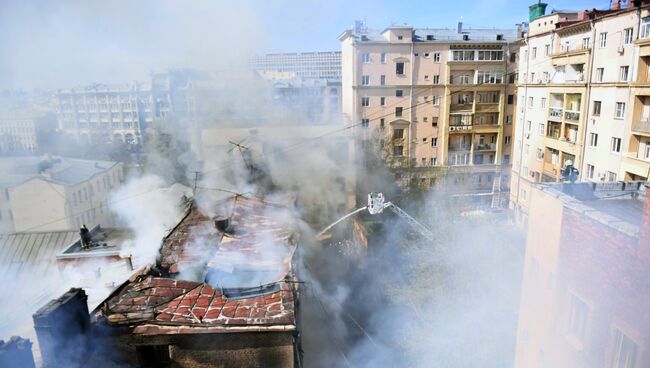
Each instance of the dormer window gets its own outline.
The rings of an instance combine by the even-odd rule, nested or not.
[[[498,41],[502,41],[504,39],[503,34],[497,34],[496,36],[496,40]]]
[[[463,39],[464,41],[468,41],[469,39],[469,35],[463,35]]]
[[[426,38],[427,41],[432,41],[434,40],[434,36],[432,35],[427,35]]]
[[[401,35],[397,37],[399,41],[400,40],[403,40],[403,35],[402,37]]]

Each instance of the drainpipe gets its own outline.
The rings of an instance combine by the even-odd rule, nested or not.
[[[413,101],[414,77],[415,73],[414,72],[415,68],[414,61],[414,50],[413,33],[411,39],[411,48],[410,52],[411,66],[409,96],[409,107],[410,105],[409,114],[410,118],[409,125],[409,140],[408,144],[409,154],[409,161],[406,165],[411,168],[411,163],[414,157],[414,153],[413,136],[413,116],[414,108]]]
[[[582,146],[580,151],[581,157],[581,161],[580,170],[579,174],[578,181],[583,181],[583,174],[585,171],[584,169],[586,164],[585,159],[586,146],[586,142],[589,119],[588,120],[590,106],[591,82],[592,75],[595,50],[596,38],[595,22],[592,19],[591,23],[592,31],[591,40],[593,40],[592,47],[590,54],[589,61],[589,67],[588,72],[586,78],[586,83],[587,81],[585,96],[583,123],[583,133]]]
[[[527,47],[526,57],[526,71],[524,81],[524,98],[523,102],[524,106],[523,111],[522,121],[525,122],[526,118],[526,113],[527,109],[525,107],[527,102],[528,94],[528,78],[529,74],[530,52],[528,39],[529,37],[527,33],[524,41]],[[517,206],[520,206],[521,180],[523,160],[523,150],[525,135],[525,126],[523,122],[522,124],[520,145],[520,156],[518,174],[517,183],[517,187],[516,200]],[[517,103],[515,111],[521,107]],[[513,122],[515,128],[519,122]]]

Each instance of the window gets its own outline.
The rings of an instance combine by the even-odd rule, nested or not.
[[[546,97],[542,97],[541,100],[540,104],[540,108],[546,108],[547,103],[547,99]]]
[[[380,85],[385,85],[386,83],[386,77],[385,75],[381,75],[380,78]]]
[[[605,32],[601,33],[600,34],[600,46],[601,48],[605,48],[607,45],[607,33]]]
[[[432,117],[432,127],[437,127],[438,123],[438,117]]]
[[[621,138],[613,137],[611,141],[611,151],[615,153],[619,153],[621,150]]]
[[[515,52],[511,52],[510,55],[510,62],[512,63],[516,62],[516,54]]]
[[[624,31],[624,44],[627,45],[631,44],[633,41],[633,28],[626,28]]]
[[[511,125],[512,123],[513,118],[512,115],[507,115],[506,118],[506,123],[507,125]]]
[[[610,182],[615,182],[617,177],[616,173],[609,171],[607,173],[607,180]]]
[[[138,359],[139,365],[143,367],[162,367],[169,366],[171,361],[169,347],[168,345],[141,345],[136,347],[136,351]]]
[[[542,136],[543,136],[545,132],[545,128],[544,123],[539,123],[538,126],[538,134]]]
[[[633,340],[617,328],[615,330],[613,356],[611,367],[614,368],[636,368],[637,364],[638,346]]]
[[[398,128],[400,129],[394,129],[393,132],[393,138],[397,139],[401,139],[404,138],[404,129]]]
[[[440,82],[440,76],[438,75],[434,75],[433,78],[433,84],[439,84]]]
[[[541,148],[537,148],[536,153],[536,158],[539,162],[540,161],[543,159],[544,155],[543,150]]]
[[[507,101],[508,105],[510,105],[514,104],[514,95],[508,95],[507,97]]]
[[[402,37],[401,35],[397,37],[399,41],[400,40],[403,40],[403,35]]]
[[[431,138],[431,146],[433,147],[437,147],[437,138],[433,137],[435,138]]]
[[[582,48],[585,49],[589,49],[590,47],[590,38],[588,37],[582,39]]]
[[[463,50],[459,50],[457,51],[453,51],[452,57],[454,62],[455,61],[470,61],[475,60],[474,53],[475,55],[474,51]]]
[[[362,62],[365,63],[370,63],[370,54],[368,53],[363,53],[362,56]]]
[[[503,82],[503,71],[494,70],[492,71],[477,71],[477,84],[499,84]],[[468,81],[469,83],[469,76],[466,76]],[[466,84],[465,82],[461,84]]]
[[[547,44],[545,45],[544,56],[549,56],[550,54],[550,44]]]
[[[435,106],[439,106],[440,98],[440,96],[436,95],[434,95],[433,98],[433,105]]]
[[[434,58],[434,62],[439,63],[440,61],[440,53],[436,52],[438,53],[434,53],[433,60]]]
[[[369,76],[367,75],[362,75],[362,85],[369,85]]]
[[[393,156],[403,156],[403,146],[393,146]]]
[[[503,60],[503,51],[493,51],[482,50],[478,51],[478,60],[483,61],[499,61]]]
[[[386,63],[386,53],[381,53],[380,56],[380,62],[382,63]]]
[[[511,136],[504,136],[504,145],[509,145],[511,142]]]
[[[365,118],[363,119],[362,120],[362,127],[367,128],[369,127],[369,119]]]
[[[530,75],[530,83],[535,83],[535,72],[531,72]]]
[[[650,38],[650,17],[644,17],[646,18],[642,18],[639,36],[639,38],[643,39]]]
[[[385,104],[385,97],[380,97],[380,106],[384,106]]]
[[[600,116],[601,110],[602,101],[594,101],[593,104],[593,116]]]
[[[596,71],[596,81],[599,82],[603,82],[604,76],[604,68],[597,68]]]
[[[529,132],[531,131],[532,127],[532,121],[527,121],[527,127],[526,131]]]
[[[570,298],[569,312],[568,335],[573,337],[582,342],[585,338],[586,326],[587,320],[588,308],[587,304],[575,295],[571,295]]]
[[[395,116],[398,117],[402,117],[403,109],[403,107],[395,107]]]
[[[624,82],[628,81],[628,78],[629,66],[621,66],[620,69],[620,81],[623,82]]]
[[[534,104],[534,97],[529,97],[528,104],[528,108],[532,108]]]
[[[589,147],[597,147],[598,139],[598,134],[596,133],[590,133]]]
[[[588,164],[587,165],[587,176],[589,179],[593,179],[594,175],[595,169],[594,165]]]
[[[397,63],[396,64],[396,74],[399,75],[404,75],[404,64],[403,62],[399,62]]]
[[[364,107],[368,107],[369,105],[369,97],[362,97],[361,101],[361,105]]]
[[[532,58],[533,60],[536,59],[537,53],[537,49],[538,48],[534,47],[532,49]]]
[[[616,105],[616,118],[621,119],[623,119],[625,116],[625,103],[623,102],[617,102]]]
[[[429,52],[426,52],[425,54],[424,52],[424,56],[425,58],[429,58],[430,57],[430,53]]]
[[[383,129],[385,128],[385,120],[386,119],[382,118],[380,120],[380,128]]]
[[[542,78],[544,83],[548,83],[550,81],[550,77],[549,73],[545,71],[544,73],[543,71],[543,78]]]
[[[398,97],[403,97],[403,90],[398,89],[398,90],[395,91],[395,96]]]

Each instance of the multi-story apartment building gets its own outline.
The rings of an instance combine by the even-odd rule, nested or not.
[[[354,126],[362,146],[379,146],[385,153],[389,166],[405,168],[411,173],[417,172],[416,178],[409,178],[425,185],[442,184],[446,189],[453,188],[484,195],[484,204],[495,198],[498,206],[500,196],[491,196],[501,191],[502,167],[509,166],[511,158],[512,126],[515,103],[516,54],[514,45],[521,31],[516,29],[464,29],[460,22],[457,29],[415,29],[409,26],[391,26],[380,32],[357,26],[354,30],[347,30],[339,36],[342,46],[342,111]]]
[[[46,107],[36,105],[37,101],[33,101],[29,96],[4,96],[0,98],[0,155],[34,154],[38,151],[42,144],[46,134],[54,132],[56,128],[56,121],[51,111],[48,111]]]
[[[261,55],[253,57],[250,61],[250,65],[253,69],[262,71],[285,72],[294,73],[296,77],[341,79],[341,52],[337,51],[328,51],[326,52],[281,53]]]
[[[124,179],[122,163],[64,158],[47,158],[31,156],[0,158],[0,171],[3,175],[0,179],[0,231],[5,232],[76,230],[83,224],[91,227],[97,224],[112,226],[115,220],[108,207],[109,193],[114,189],[120,186]]]
[[[544,16],[546,4],[538,3],[531,6],[530,30],[520,49],[518,101],[510,201],[523,220],[526,216],[531,184],[537,182],[553,182],[562,180],[562,169],[571,164],[580,172],[578,181],[647,180],[650,163],[650,152],[645,153],[648,133],[643,130],[644,118],[650,114],[644,112],[643,85],[647,67],[643,65],[642,47],[648,12],[644,1],[637,1],[623,8],[619,2],[614,2],[610,10],[594,10],[579,12],[552,12]]]
[[[152,85],[136,82],[132,84],[116,85],[109,85],[97,84],[78,89],[58,90],[57,95],[59,122],[59,128],[65,133],[72,135],[82,142],[97,144],[112,142],[117,142],[129,144],[141,144],[147,124],[153,123],[154,117],[161,115],[168,106],[169,101],[154,101],[151,86]]]

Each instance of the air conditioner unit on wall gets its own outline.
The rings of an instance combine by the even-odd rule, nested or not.
[[[617,52],[621,55],[625,54],[624,53],[624,49],[625,50],[623,46],[620,46],[617,48]]]

